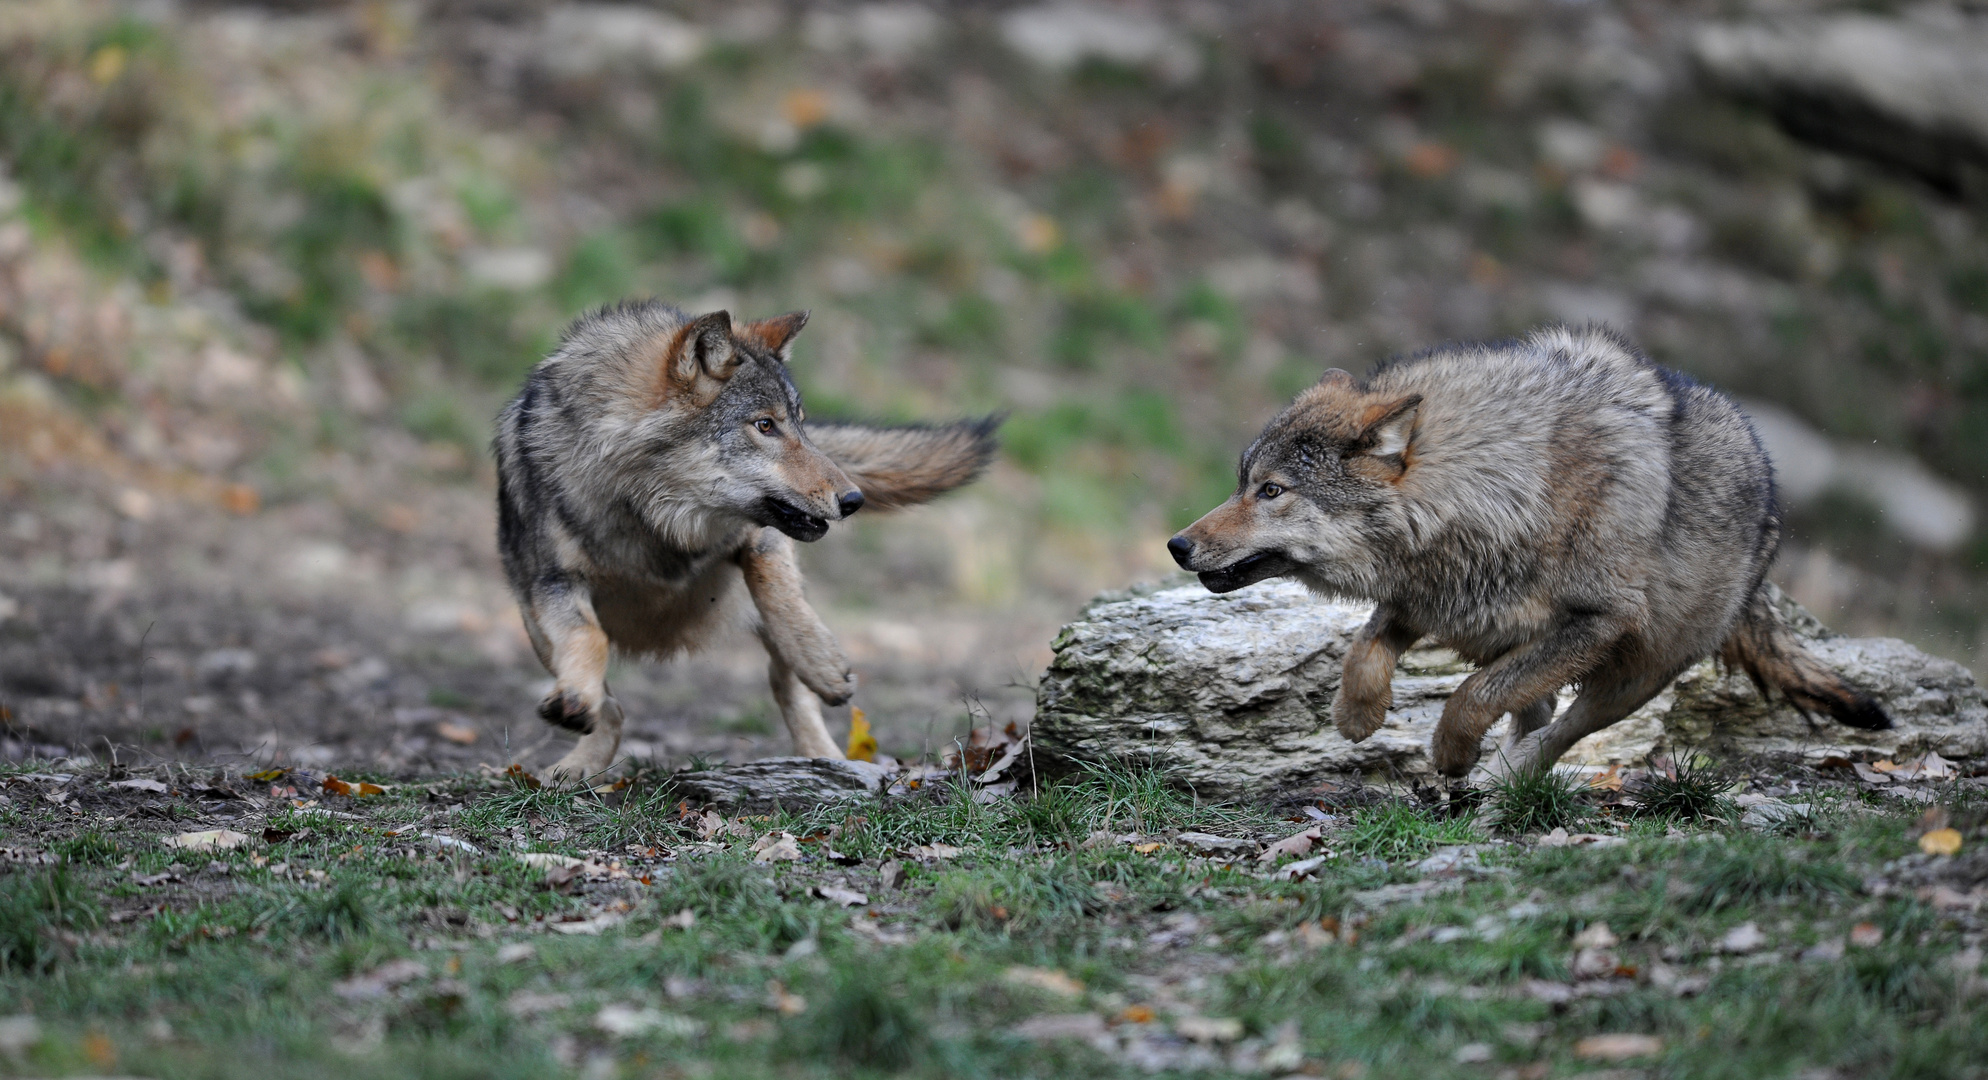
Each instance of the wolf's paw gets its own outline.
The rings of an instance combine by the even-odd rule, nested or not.
[[[539,703],[538,712],[542,719],[555,726],[585,734],[593,731],[595,710],[578,691],[556,689]]]
[[[1481,741],[1467,738],[1454,731],[1446,731],[1440,724],[1434,736],[1431,753],[1432,763],[1438,773],[1447,777],[1460,778],[1468,775],[1481,757]]]
[[[594,748],[578,746],[545,771],[546,780],[556,786],[575,786],[605,771],[612,763],[612,751],[604,755]]]
[[[857,678],[853,671],[844,665],[833,671],[810,672],[803,680],[810,690],[826,704],[832,706],[842,705],[852,698],[857,688]]]
[[[1384,700],[1353,701],[1348,694],[1342,692],[1333,704],[1332,714],[1335,725],[1341,735],[1352,742],[1360,742],[1374,734],[1384,724],[1388,703]]]

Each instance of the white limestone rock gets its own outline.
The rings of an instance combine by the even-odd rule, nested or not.
[[[1371,605],[1319,599],[1294,582],[1274,581],[1218,596],[1193,583],[1101,596],[1051,643],[1055,656],[1040,685],[1032,737],[1043,758],[1099,762],[1150,761],[1198,792],[1220,798],[1292,792],[1339,778],[1434,778],[1426,753],[1443,704],[1472,668],[1445,649],[1417,649],[1406,655],[1393,680],[1395,705],[1377,734],[1357,745],[1340,737],[1328,719],[1347,643],[1371,612]],[[1765,702],[1743,674],[1722,675],[1708,659],[1635,714],[1578,745],[1563,761],[1579,764],[1634,763],[1661,747],[1695,747],[1720,757],[1763,755],[1817,760],[1834,755],[1861,759],[1936,751],[1952,760],[1988,755],[1988,702],[1967,669],[1890,639],[1850,639],[1832,634],[1804,610],[1776,594],[1785,616],[1817,654],[1880,698],[1898,726],[1887,732],[1861,732],[1824,719],[1806,720],[1782,701]],[[1502,736],[1503,722],[1485,740],[1488,755]]]

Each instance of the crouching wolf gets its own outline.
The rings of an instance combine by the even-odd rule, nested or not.
[[[886,509],[920,503],[975,479],[993,454],[995,418],[925,428],[809,423],[786,365],[806,312],[737,325],[725,311],[692,318],[660,302],[623,304],[579,318],[498,417],[496,440],[500,555],[534,649],[556,683],[538,709],[547,722],[582,733],[582,739],[550,771],[559,780],[572,781],[608,768],[619,744],[624,715],[605,683],[610,650],[663,657],[695,647],[732,620],[751,623],[769,653],[771,688],[799,755],[841,758],[821,716],[821,703],[840,704],[852,696],[856,680],[836,640],[805,600],[793,540],[813,541],[863,507]]]
[[[1749,422],[1727,397],[1647,360],[1621,338],[1600,328],[1545,328],[1518,342],[1442,348],[1382,367],[1364,383],[1333,369],[1278,416],[1242,454],[1236,494],[1168,542],[1175,560],[1218,594],[1279,575],[1295,578],[1321,593],[1376,601],[1376,610],[1349,648],[1332,714],[1339,732],[1357,743],[1379,728],[1391,703],[1390,675],[1400,654],[1428,635],[1480,666],[1448,700],[1434,735],[1433,762],[1440,774],[1463,777],[1478,761],[1482,736],[1506,713],[1513,719],[1496,771],[1549,766],[1580,739],[1629,715],[1693,663],[1714,652],[1802,708],[1866,730],[1891,726],[1879,704],[1806,653],[1774,613],[1761,587],[1781,534],[1771,466]],[[1578,683],[1579,695],[1561,719],[1553,720],[1556,691]]]

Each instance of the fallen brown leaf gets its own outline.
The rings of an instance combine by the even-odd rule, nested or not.
[[[1888,784],[1892,782],[1892,777],[1888,774],[1888,770],[1880,770],[1860,762],[1852,762],[1851,766],[1856,775],[1865,782],[1873,784]],[[1882,762],[1878,764],[1889,765],[1889,762]]]
[[[474,744],[481,735],[477,728],[448,721],[443,721],[436,724],[435,733],[444,740],[464,746]]]
[[[233,849],[247,842],[249,838],[246,834],[224,829],[182,833],[175,836],[161,838],[166,846],[192,851],[207,851]]]
[[[751,847],[755,862],[764,864],[779,861],[797,861],[801,856],[797,838],[785,830],[769,832],[759,838]]]
[[[1884,941],[1884,931],[1874,923],[1862,922],[1854,925],[1848,936],[1849,943],[1854,946],[1865,948],[1875,947]]]
[[[380,785],[362,781],[355,783],[345,781],[333,776],[327,775],[322,782],[321,787],[326,793],[355,797],[383,794],[386,789]]]
[[[543,787],[542,782],[536,777],[523,768],[521,764],[514,763],[504,771],[503,776],[518,785],[532,789],[538,789]]]
[[[1307,854],[1322,835],[1318,827],[1314,826],[1269,845],[1258,857],[1258,861],[1268,863],[1284,856],[1298,857]]]

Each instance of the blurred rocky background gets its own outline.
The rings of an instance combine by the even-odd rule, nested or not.
[[[494,564],[488,420],[569,317],[592,304],[648,293],[750,316],[813,309],[794,367],[815,414],[910,419],[1010,409],[1001,461],[975,490],[895,519],[865,515],[806,551],[812,588],[866,678],[859,698],[890,754],[937,751],[973,725],[1026,718],[1051,635],[1095,591],[1167,572],[1163,538],[1228,493],[1236,451],[1277,406],[1319,374],[1456,338],[1514,334],[1541,320],[1602,320],[1747,402],[1778,462],[1792,516],[1776,580],[1828,622],[1855,635],[1892,634],[1988,675],[1988,120],[1988,9],[1976,4],[1537,0],[1077,3],[539,3],[511,0],[220,3],[191,0],[12,0],[0,6],[0,693],[6,756],[222,756],[418,769],[555,756],[531,710],[541,678]],[[755,645],[746,639],[691,663],[618,667],[637,758],[741,758],[783,748]]]

